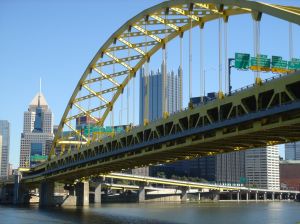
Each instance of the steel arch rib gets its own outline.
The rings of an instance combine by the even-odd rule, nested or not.
[[[129,20],[116,31],[110,37],[99,50],[87,67],[77,85],[68,103],[61,120],[53,142],[49,158],[54,154],[58,139],[63,129],[70,110],[71,110],[77,95],[85,84],[87,77],[96,66],[97,62],[103,55],[112,51],[107,51],[115,41],[131,27],[144,20],[145,17],[150,16],[164,9],[174,7],[181,7],[187,4],[197,4],[201,5],[207,4],[215,6],[214,10],[223,8],[223,6],[236,7],[226,11],[219,10],[219,13],[216,13],[201,17],[199,20],[193,23],[193,27],[221,17],[227,17],[240,14],[249,13],[259,13],[266,14],[300,25],[300,8],[295,7],[275,5],[242,0],[238,1],[234,0],[174,0],[161,3],[143,11]],[[99,121],[99,125],[103,125],[106,118],[119,96],[130,80],[146,61],[161,48],[162,48],[164,43],[171,40],[190,28],[188,24],[179,27],[179,30],[169,33],[166,38],[159,42],[156,38],[157,43],[149,52],[141,53],[142,51],[135,47],[131,47],[129,42],[123,44],[130,48],[134,51],[140,52],[142,56],[133,68],[127,67],[127,76],[120,85],[116,87],[116,92],[114,93],[112,98],[105,108],[106,108],[102,116]],[[209,7],[206,9],[212,11]],[[115,62],[116,63],[116,59],[112,58]],[[186,16],[188,20],[190,18]]]

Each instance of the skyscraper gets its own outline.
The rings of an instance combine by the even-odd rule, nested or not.
[[[147,75],[144,67],[140,71],[140,106],[139,123],[143,124],[145,119],[151,122],[155,120],[163,117],[163,112],[164,105],[169,114],[173,113],[180,110],[182,106],[182,71],[179,67],[177,75],[174,71],[168,72],[166,76],[165,90],[163,90],[164,82],[164,78],[163,74],[164,68],[164,61],[161,66],[161,70],[158,69],[157,72],[151,71]],[[143,175],[147,176],[152,173],[156,173],[155,170],[160,169],[164,170],[169,169],[172,165],[171,169],[178,167],[179,163],[174,163],[176,164],[157,166],[149,168],[145,167],[131,170],[132,174],[136,174]]]
[[[8,121],[6,120],[0,120],[0,134],[2,137],[2,143],[1,158],[0,165],[1,163],[0,170],[0,176],[6,176],[8,173],[9,160],[10,142],[10,125]]]
[[[178,72],[176,75],[173,71],[167,73],[166,82],[166,97],[167,98],[163,99],[163,68],[164,64],[162,64],[161,69],[156,72],[150,70],[149,75],[145,74],[145,70],[143,67],[140,71],[140,114],[139,118],[140,124],[143,124],[145,118],[146,120],[153,121],[162,117],[163,117],[163,108],[164,100],[168,101],[167,102],[167,113],[173,113],[180,110],[182,103],[181,79],[182,73],[179,67]],[[148,105],[146,105],[148,94],[148,90],[149,92]],[[146,108],[148,108],[148,117],[146,117]]]
[[[285,160],[300,160],[300,142],[291,142],[293,143],[289,143],[285,144]]]
[[[252,186],[259,188],[279,190],[280,188],[279,164],[279,150],[278,146],[268,146],[265,148],[258,148],[254,149],[246,150],[245,155],[245,170],[246,174],[247,182],[250,186]]]
[[[20,167],[26,168],[31,167],[47,159],[46,151],[48,151],[49,141],[52,141],[54,136],[53,131],[53,115],[47,103],[45,98],[41,92],[38,92],[31,102],[29,106],[28,111],[24,112],[24,121],[23,132],[21,135],[21,140],[20,163]]]
[[[221,183],[234,184],[241,183],[242,181],[241,180],[245,179],[246,175],[245,170],[245,151],[237,151],[239,152],[234,152],[219,154],[215,156],[216,158],[216,181]]]

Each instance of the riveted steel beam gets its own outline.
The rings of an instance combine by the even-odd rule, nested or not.
[[[108,79],[102,76],[100,77],[98,77],[90,79],[86,79],[83,83],[83,85],[89,84],[101,81]],[[127,70],[123,70],[125,71],[122,71],[107,75],[110,78],[114,78],[120,76],[126,75],[130,72]]]
[[[119,87],[120,85],[120,84],[116,82],[113,78],[103,72],[95,67],[92,69],[102,76],[107,80],[108,80],[116,86]],[[84,85],[85,88],[88,88],[86,87],[88,86]],[[90,91],[89,88],[88,90]]]
[[[121,37],[119,37],[118,40],[123,43],[129,47],[133,49],[142,55],[145,56],[146,54],[144,51],[137,47],[133,44]]]
[[[130,59],[131,57],[123,59],[120,59],[113,55],[109,52],[105,52],[105,54],[111,58],[117,63],[123,66],[129,70],[132,70],[132,67],[127,64],[122,61],[124,60],[133,60],[131,59]],[[133,57],[132,58],[137,57],[136,58],[136,59],[141,58],[143,57],[140,55],[138,55]],[[97,64],[97,66],[101,66],[101,64]]]
[[[72,131],[76,133],[77,135],[78,136],[87,141],[89,140],[77,130],[70,124],[69,125],[66,121],[65,125],[69,127]]]
[[[176,25],[173,23],[171,23],[167,20],[160,17],[156,15],[151,15],[149,16],[156,20],[160,22],[162,24],[164,24],[168,26],[177,31],[179,31],[180,28]]]
[[[72,104],[75,106],[80,110],[87,116],[88,116],[92,119],[98,123],[100,121],[98,119],[93,116],[89,113],[86,111],[88,110],[86,110],[81,106],[76,103]]]
[[[139,31],[143,33],[143,34],[148,36],[160,43],[162,42],[162,39],[148,31],[148,30],[145,29],[140,26],[136,25],[133,25],[134,28]]]
[[[74,101],[74,103],[79,102],[84,100],[89,99],[93,97],[99,97],[101,96],[104,100],[101,100],[105,102],[106,101],[107,104],[108,102],[108,101],[102,97],[102,95],[108,93],[113,92],[118,90],[118,87],[113,87],[111,88],[110,88],[97,92],[94,91],[93,93],[82,97],[76,98]]]

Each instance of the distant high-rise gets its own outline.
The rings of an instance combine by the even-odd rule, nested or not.
[[[170,114],[180,110],[182,106],[182,71],[179,67],[177,75],[174,71],[168,72],[166,76],[166,80],[165,99],[163,99],[163,87],[164,79],[163,75],[164,67],[164,61],[161,66],[161,70],[159,70],[155,73],[154,71],[150,71],[148,75],[145,72],[145,68],[140,69],[140,109],[139,120],[140,124],[143,124],[146,118],[150,122],[163,117],[163,107],[166,106],[166,112],[170,113]],[[152,171],[147,167],[132,170],[132,174],[139,174],[148,175],[152,173],[157,169],[160,168],[164,170],[169,168],[167,164],[159,167],[158,166],[152,167]],[[148,105],[146,104],[148,99]],[[145,109],[148,108],[148,111]]]
[[[294,143],[289,143],[285,144],[285,160],[300,160],[300,142],[292,142]]]
[[[26,168],[31,167],[47,159],[47,154],[46,154],[49,150],[49,145],[53,139],[54,136],[53,131],[53,115],[42,93],[38,92],[31,102],[29,106],[28,111],[24,112],[24,123],[23,132],[21,135],[21,140],[20,163],[20,167]]]
[[[163,103],[165,103],[163,97],[163,65],[162,63],[161,72],[159,69],[156,73],[150,70],[149,75],[145,74],[145,70],[143,67],[140,71],[140,124],[143,124],[145,117],[148,121],[153,121],[162,117],[163,115]],[[167,73],[166,84],[166,91],[167,111],[169,113],[173,113],[180,110],[182,106],[182,96],[181,85],[182,87],[181,80],[182,73],[179,67],[177,75],[172,71]],[[145,114],[146,106],[146,97],[148,96],[147,91],[149,89],[148,117],[146,118],[146,112]],[[149,86],[147,88],[147,82]]]
[[[0,176],[5,176],[8,174],[9,162],[10,141],[10,125],[8,121],[6,120],[0,120],[0,134],[2,137],[2,144],[0,166]]]
[[[259,188],[279,190],[280,188],[279,162],[279,150],[278,146],[268,146],[265,148],[259,148],[247,150],[245,152],[245,168],[247,183],[251,186]]]
[[[240,151],[236,152],[224,153],[214,156],[216,157],[216,181],[221,183],[234,184],[238,184],[243,183],[243,179],[244,181],[246,177],[245,170],[245,151]]]

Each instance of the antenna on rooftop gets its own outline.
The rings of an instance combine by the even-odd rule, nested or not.
[[[41,95],[42,83],[42,78],[40,76],[40,88],[39,92]]]

